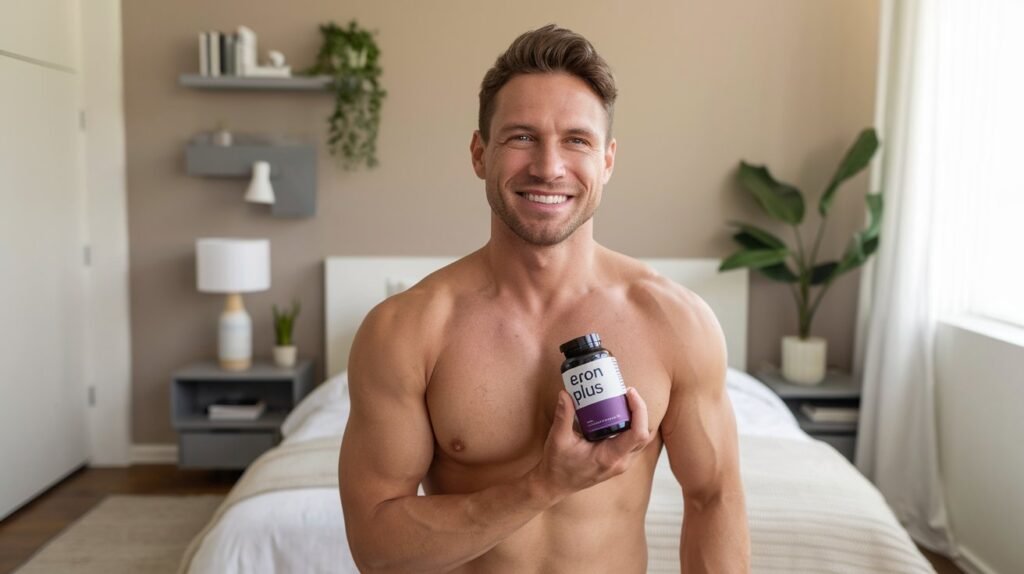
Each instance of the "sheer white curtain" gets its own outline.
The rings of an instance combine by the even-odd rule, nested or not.
[[[862,277],[862,321],[856,360],[864,386],[856,461],[859,469],[876,484],[914,539],[923,545],[951,556],[956,552],[946,509],[939,466],[935,406],[934,341],[938,320],[983,307],[993,283],[1011,267],[1020,270],[1019,255],[1005,261],[999,249],[1010,255],[1012,226],[1001,227],[1012,218],[1018,227],[1024,210],[1012,213],[1022,194],[1021,178],[1013,173],[1020,161],[1024,95],[1019,78],[1024,74],[1024,46],[1017,36],[1024,25],[1024,3],[1017,0],[884,0],[877,118],[882,144],[882,160],[873,173],[875,187],[884,193],[885,208],[879,253]]]

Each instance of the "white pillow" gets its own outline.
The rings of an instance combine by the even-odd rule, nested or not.
[[[298,428],[314,413],[322,408],[343,409],[347,415],[349,400],[347,370],[325,381],[317,387],[294,408],[286,418],[281,427],[281,432],[284,437],[288,437]]]
[[[726,386],[736,419],[738,432],[742,435],[772,436],[805,440],[809,437],[800,430],[796,419],[781,399],[765,385],[747,373],[729,367],[726,379]]]

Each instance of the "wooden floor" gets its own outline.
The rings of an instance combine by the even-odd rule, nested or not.
[[[181,470],[172,465],[145,465],[125,468],[97,469],[80,469],[66,479],[0,522],[0,574],[11,573],[65,528],[97,505],[105,496],[115,494],[182,495],[197,494],[226,494],[240,476],[242,472]],[[947,558],[921,549],[939,574],[962,574],[960,570]]]
[[[26,561],[37,551],[69,525],[92,509],[107,495],[118,494],[159,495],[226,494],[240,476],[241,472],[181,470],[172,465],[143,465],[124,468],[94,469],[80,469],[52,488],[0,522],[0,574],[12,572]]]

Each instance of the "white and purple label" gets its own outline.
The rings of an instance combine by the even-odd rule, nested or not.
[[[629,420],[630,416],[625,398],[626,388],[615,357],[605,357],[575,367],[562,373],[564,387],[572,399],[581,429],[585,434]]]

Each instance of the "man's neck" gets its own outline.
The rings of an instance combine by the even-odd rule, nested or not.
[[[542,313],[567,301],[575,299],[590,290],[595,276],[596,255],[600,247],[593,239],[593,219],[578,228],[570,237],[558,244],[549,246],[539,246],[528,243],[511,231],[500,221],[492,225],[491,238],[482,250],[484,260],[493,279],[499,296],[511,298],[529,312]]]

